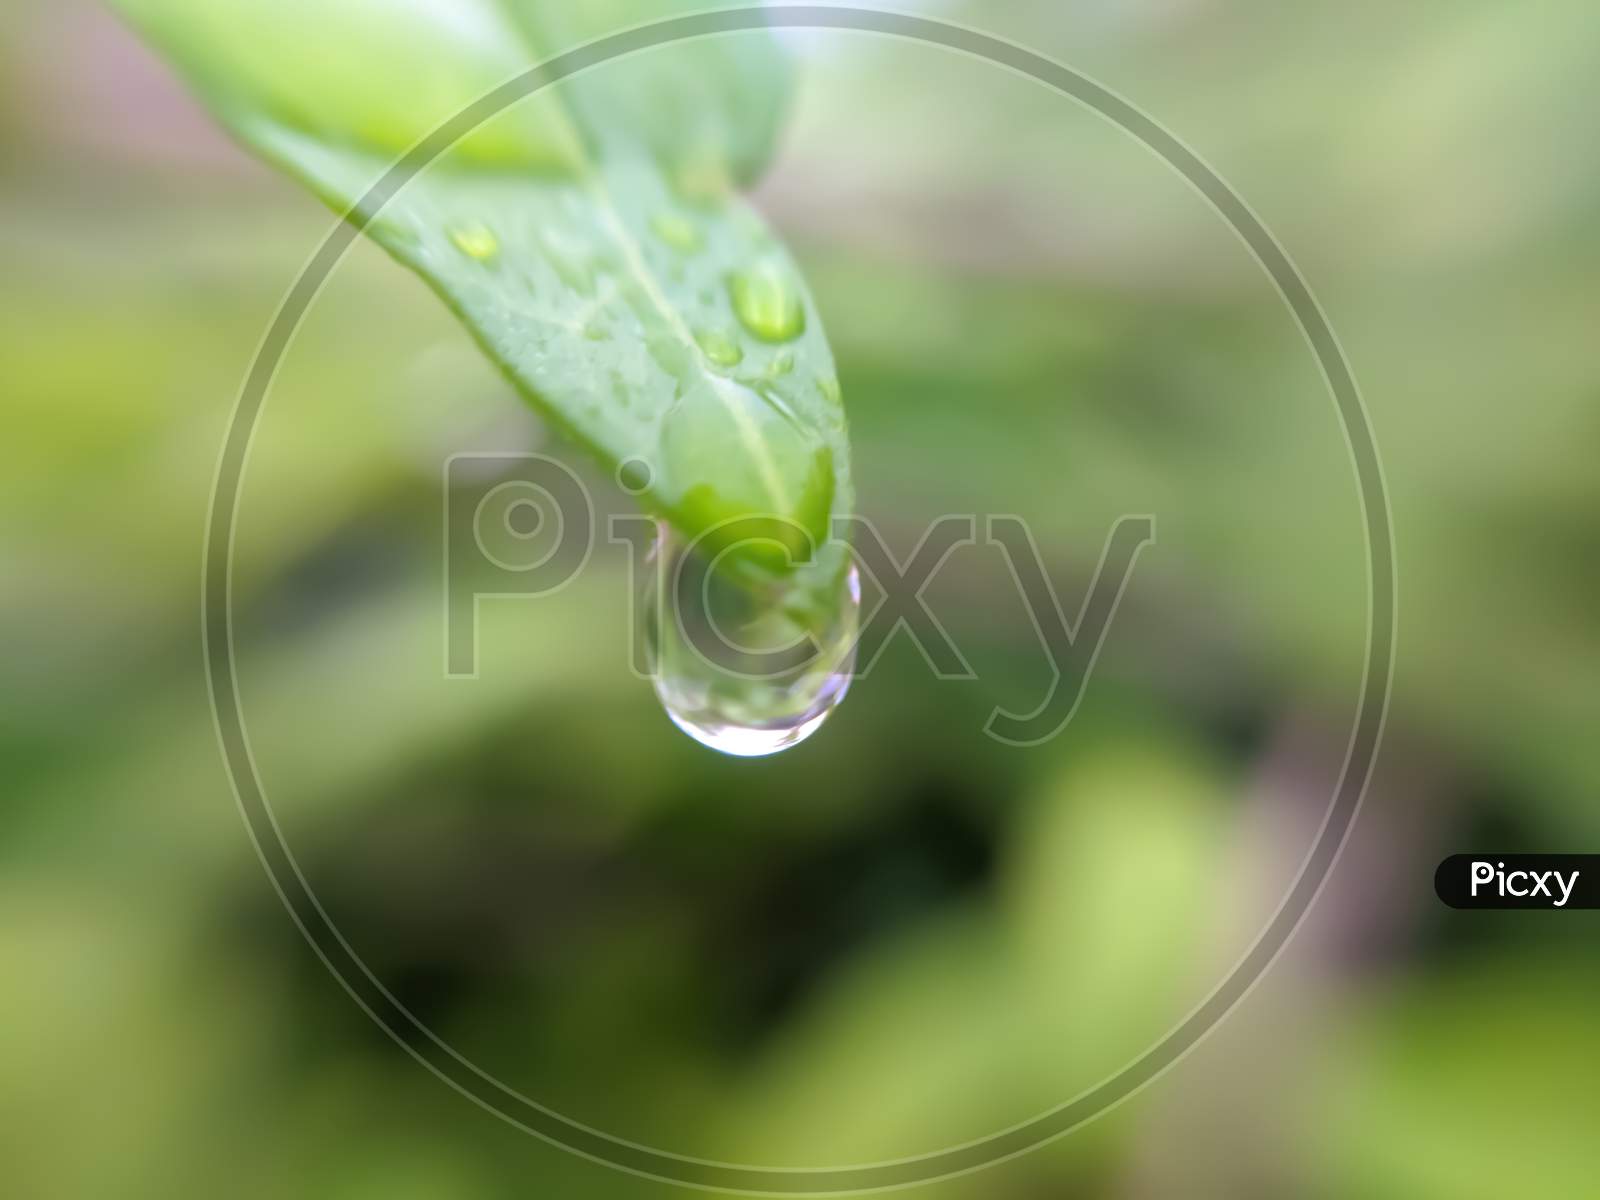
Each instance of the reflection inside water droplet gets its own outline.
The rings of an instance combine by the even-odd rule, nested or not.
[[[860,597],[858,573],[851,564],[835,609],[819,627],[786,608],[783,594],[753,590],[719,572],[667,525],[661,523],[645,578],[641,616],[648,664],[656,694],[674,724],[697,741],[724,754],[747,757],[767,755],[792,747],[815,732],[847,693],[854,664]]]

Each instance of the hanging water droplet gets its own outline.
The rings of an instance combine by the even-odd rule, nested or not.
[[[756,337],[773,342],[788,341],[799,335],[805,328],[805,310],[798,290],[786,267],[770,259],[763,259],[750,269],[735,273],[729,281],[729,291],[734,310],[741,323]]]
[[[499,242],[495,235],[483,225],[475,225],[450,230],[449,236],[456,247],[469,257],[479,262],[490,262],[499,255]]]
[[[696,341],[709,361],[719,367],[732,367],[737,365],[743,360],[743,350],[734,340],[721,331],[709,330],[696,333]]]
[[[795,365],[795,359],[792,352],[785,350],[775,355],[769,366],[768,373],[774,376],[785,375],[792,371]]]
[[[650,222],[651,229],[661,240],[674,249],[686,253],[692,252],[699,248],[701,241],[699,232],[690,221],[678,215],[670,213],[662,213],[652,218]]]
[[[641,607],[642,632],[655,692],[673,723],[695,740],[722,753],[743,757],[764,756],[792,747],[815,732],[846,694],[854,665],[860,597],[857,569],[851,564],[836,607],[819,630],[785,606],[783,596],[751,589],[713,568],[669,526],[661,522],[646,574]]]

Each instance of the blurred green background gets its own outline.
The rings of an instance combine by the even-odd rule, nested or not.
[[[980,732],[991,707],[1031,708],[1050,673],[994,548],[959,550],[927,595],[980,677],[940,683],[902,637],[813,740],[773,760],[723,760],[675,733],[627,664],[627,600],[620,550],[555,598],[484,606],[481,679],[440,678],[440,470],[455,451],[539,448],[571,458],[615,509],[627,500],[538,425],[420,284],[365,244],[342,264],[295,339],[256,437],[243,493],[235,580],[242,699],[260,772],[300,867],[352,944],[397,995],[482,1068],[573,1119],[684,1154],[778,1165],[834,1165],[922,1153],[1018,1122],[1115,1072],[1206,996],[1270,916],[1316,834],[1345,748],[1365,642],[1363,538],[1346,445],[1308,352],[1266,281],[1216,215],[1132,139],[1041,88],[986,64],[915,45],[823,32],[789,38],[802,64],[794,121],[758,199],[798,252],[826,318],[853,427],[861,505],[902,557],[941,512],[1024,514],[1074,608],[1116,515],[1151,511],[1159,520],[1075,721],[1044,748],[1010,750]],[[1157,1084],[1091,1127],[989,1172],[914,1189],[929,1196],[1452,1197],[1591,1194],[1600,1168],[1591,1094],[1600,1034],[1596,913],[1450,913],[1431,894],[1437,860],[1460,849],[1596,849],[1600,836],[1600,380],[1592,347],[1600,309],[1600,160],[1591,144],[1600,38],[1588,3],[950,3],[922,7],[1065,60],[1133,99],[1204,156],[1280,237],[1323,301],[1364,389],[1392,491],[1402,592],[1394,708],[1376,782],[1344,857],[1296,941],[1221,1028]],[[333,220],[314,200],[232,148],[129,32],[92,4],[19,0],[0,13],[0,474],[5,682],[0,707],[0,1191],[17,1196],[635,1197],[681,1193],[583,1162],[502,1125],[427,1074],[366,1020],[299,938],[246,839],[216,747],[199,652],[199,553],[215,457],[242,374],[285,289]]]

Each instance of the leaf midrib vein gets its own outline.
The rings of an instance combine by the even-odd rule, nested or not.
[[[575,157],[574,167],[585,189],[598,206],[605,231],[623,257],[629,273],[674,335],[683,343],[704,378],[729,415],[754,462],[773,503],[776,515],[788,515],[792,507],[769,447],[737,396],[728,395],[728,379],[712,370],[702,348],[663,291],[645,261],[638,241],[629,231],[608,190],[605,174],[590,154],[566,95],[554,88],[556,110],[566,125],[566,133]],[[530,44],[530,49],[538,59],[540,50]],[[524,39],[529,36],[523,26]]]

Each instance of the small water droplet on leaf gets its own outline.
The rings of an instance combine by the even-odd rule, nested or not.
[[[786,268],[775,261],[764,259],[751,268],[735,273],[729,281],[729,291],[735,314],[749,332],[765,341],[778,342],[792,340],[805,328],[805,311],[799,291]]]
[[[692,204],[704,207],[717,206],[726,200],[733,188],[725,163],[715,154],[693,155],[681,162],[672,174],[672,185],[680,197]]]
[[[540,239],[550,264],[563,285],[586,297],[593,297],[596,292],[596,263],[589,250],[578,240],[555,229],[548,229],[542,232]]]
[[[696,340],[702,351],[710,362],[719,367],[732,367],[738,365],[744,357],[742,348],[731,338],[721,331],[708,330],[696,334]]]
[[[481,224],[453,229],[449,235],[452,242],[460,251],[476,261],[486,263],[495,259],[499,253],[499,241],[493,233]]]
[[[676,214],[663,213],[651,218],[650,225],[652,231],[666,244],[676,250],[687,253],[697,250],[701,244],[701,237],[699,232],[689,220]]]

